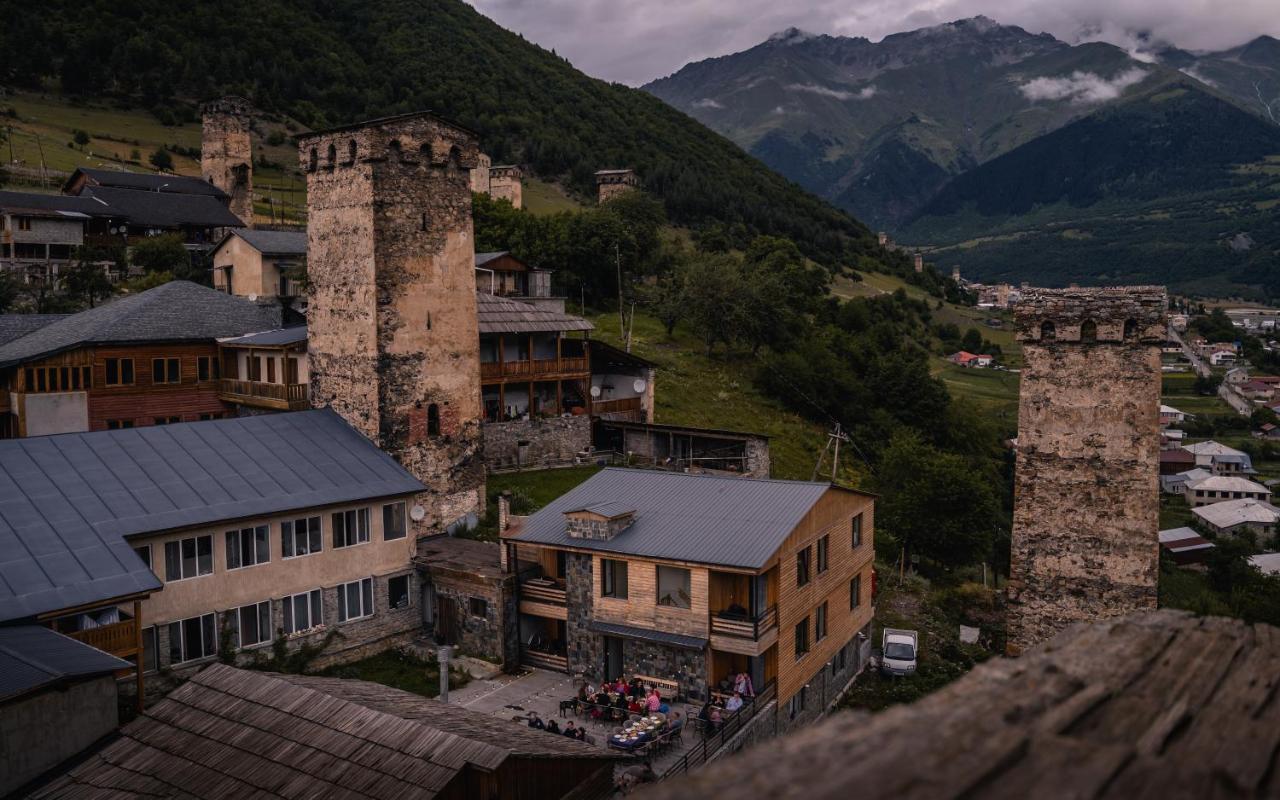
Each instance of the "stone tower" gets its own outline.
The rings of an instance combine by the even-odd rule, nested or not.
[[[477,166],[470,170],[471,182],[471,192],[478,193],[489,195],[490,191],[490,178],[491,160],[488,155],[481,153],[478,158]]]
[[[1048,638],[1071,623],[1119,615],[1156,606],[1158,567],[1158,470],[1161,373],[1160,348],[1165,338],[1166,293],[1162,287],[1028,289],[1014,311],[1025,363],[1021,374],[1008,621],[1009,650],[1012,655]]]
[[[485,476],[481,455],[479,354],[470,173],[479,161],[478,141],[470,132],[423,111],[304,135],[298,139],[308,198],[308,351],[312,405],[331,407],[429,487],[418,503],[426,513],[416,523],[420,532],[482,509]]]
[[[517,166],[509,165],[492,166],[489,171],[489,189],[490,195],[494,200],[504,199],[509,201],[515,209],[522,209],[522,170]]]
[[[924,258],[922,253],[918,252],[913,254],[913,261],[914,271],[917,273],[922,273],[924,268]]]
[[[634,171],[630,169],[611,169],[596,171],[595,176],[598,189],[598,203],[603,203],[627,192],[638,188],[639,180]]]
[[[202,130],[201,171],[205,180],[230,195],[229,210],[251,228],[253,223],[253,154],[250,129],[251,118],[249,101],[239,97],[225,97],[205,104],[202,108]]]

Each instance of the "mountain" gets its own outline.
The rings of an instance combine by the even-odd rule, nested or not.
[[[720,228],[741,245],[755,232],[791,237],[809,256],[829,266],[882,257],[869,231],[855,220],[795,186],[716,133],[645,92],[589,78],[560,57],[500,27],[459,0],[228,0],[216,4],[194,0],[47,0],[38,14],[24,13],[14,0],[0,0],[0,86],[59,91],[71,97],[112,98],[153,108],[158,118],[191,118],[197,101],[228,92],[248,95],[261,109],[283,113],[314,128],[428,107],[476,131],[495,163],[518,162],[545,178],[558,180],[583,196],[594,196],[593,171],[608,167],[634,167],[648,189],[664,200],[670,219],[692,228]]]

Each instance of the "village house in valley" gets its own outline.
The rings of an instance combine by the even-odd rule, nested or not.
[[[503,533],[508,562],[522,575],[518,588],[521,655],[527,664],[566,671],[596,680],[641,674],[674,695],[707,699],[726,691],[736,673],[747,672],[759,695],[768,689],[777,697],[777,729],[819,716],[860,670],[869,652],[874,526],[872,496],[828,484],[606,469]]]
[[[254,299],[269,297],[297,298],[305,295],[304,285],[296,278],[305,274],[307,238],[304,231],[250,229],[246,228],[229,231],[214,248],[212,252],[214,287],[227,293]]]

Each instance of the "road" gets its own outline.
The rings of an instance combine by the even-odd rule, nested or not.
[[[1255,407],[1249,400],[1235,391],[1233,387],[1224,381],[1218,388],[1218,396],[1238,413],[1243,416],[1251,415]],[[1176,341],[1191,364],[1196,374],[1207,379],[1212,373],[1210,365],[1196,353],[1182,338],[1177,331],[1170,327],[1168,332],[1171,339]]]

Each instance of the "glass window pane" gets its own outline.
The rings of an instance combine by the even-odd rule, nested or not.
[[[202,657],[202,626],[200,617],[193,617],[182,621],[184,645],[183,650],[183,661]]]
[[[235,569],[241,566],[240,550],[238,545],[239,539],[238,532],[234,531],[228,531],[225,535],[226,564],[228,569]]]
[[[133,359],[121,359],[121,375],[122,383],[129,384],[134,383],[134,364]]]
[[[269,548],[269,535],[267,526],[258,526],[254,531],[254,535],[256,548],[255,563],[264,563],[270,561]]]
[[[217,650],[217,640],[215,620],[215,614],[205,614],[201,619],[203,635],[203,655],[207,656],[215,654]]]
[[[163,359],[153,359],[153,374],[152,378],[154,383],[163,383],[165,374],[164,367],[164,363]]]
[[[361,581],[362,602],[361,609],[361,615],[370,615],[373,611],[372,586],[372,578],[367,578]]]
[[[169,640],[169,663],[177,663],[182,661],[181,638],[182,637],[181,624],[177,622],[168,624]]]
[[[317,516],[309,519],[309,532],[308,553],[317,553],[321,551],[322,547],[321,539],[322,533],[321,518]]]
[[[293,596],[294,606],[295,630],[305,630],[311,626],[309,615],[309,607],[307,601],[307,594]]]
[[[240,619],[240,636],[238,642],[240,646],[256,644],[260,641],[259,634],[257,605],[241,607],[238,615]]]
[[[197,537],[196,541],[197,542],[199,575],[211,574],[213,570],[212,563],[212,535]]]
[[[321,590],[314,590],[310,593],[311,611],[311,625],[316,626],[323,624],[322,605]]]
[[[180,360],[175,358],[173,359],[168,359],[168,381],[171,383],[178,383],[180,380]]]
[[[158,629],[155,625],[144,630],[143,641],[143,666],[144,672],[150,672],[155,671],[158,667]]]
[[[293,521],[285,521],[281,523],[281,533],[282,557],[287,558],[294,555]]]
[[[196,551],[196,540],[192,538],[181,540],[182,556],[182,577],[191,577],[197,575],[196,568],[197,564]]]
[[[333,513],[331,518],[333,529],[333,545],[335,548],[344,546],[345,515],[341,512]]]
[[[240,619],[244,612],[244,608],[240,608],[231,610],[225,614],[224,623],[230,634],[232,646],[237,648],[242,646],[242,627],[240,623]]]
[[[180,544],[178,541],[171,541],[165,543],[166,581],[173,581],[181,578],[181,567]]]

